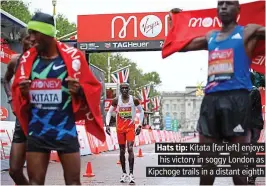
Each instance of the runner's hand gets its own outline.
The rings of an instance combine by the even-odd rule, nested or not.
[[[106,126],[106,132],[110,137],[111,134],[110,130],[110,126]]]
[[[139,125],[136,130],[135,134],[138,135],[140,134],[141,130],[141,125]]]
[[[174,14],[176,14],[182,12],[182,10],[178,8],[174,8],[170,10],[168,21],[171,29],[173,27],[172,16]]]
[[[68,88],[70,92],[70,93],[77,94],[80,92],[81,88],[80,84],[77,79],[75,79],[71,77],[68,77],[65,79],[68,83]]]
[[[22,80],[19,84],[19,86],[22,96],[26,98],[29,96],[29,92],[31,81],[32,80],[26,79]]]

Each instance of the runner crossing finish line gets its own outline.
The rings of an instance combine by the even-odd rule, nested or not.
[[[265,40],[265,27],[263,26],[251,23],[245,26],[239,25],[237,21],[240,11],[240,5],[238,0],[217,0],[217,8],[218,18],[222,21],[221,29],[215,29],[192,38],[187,38],[187,41],[183,42],[180,36],[185,37],[189,30],[187,25],[182,24],[182,20],[191,16],[192,12],[188,15],[179,8],[173,8],[169,14],[172,28],[167,37],[163,50],[163,54],[175,51],[184,52],[206,50],[208,51],[208,66],[207,83],[205,87],[205,95],[202,102],[197,127],[199,134],[199,143],[221,143],[225,141],[232,143],[250,143],[249,132],[252,127],[250,122],[251,114],[251,103],[249,93],[252,89],[252,84],[250,76],[250,70],[255,49],[261,40]],[[215,175],[200,175],[200,185],[213,185],[215,179]],[[235,185],[247,185],[247,179],[238,175],[234,175],[233,180]],[[208,151],[200,152],[201,156],[217,156],[217,152]],[[234,156],[243,156],[242,152],[233,151]],[[204,164],[204,168],[211,168],[211,164]],[[173,50],[175,46],[180,46],[177,50]],[[231,164],[231,167],[236,167],[236,164]],[[168,52],[166,50],[168,45]]]

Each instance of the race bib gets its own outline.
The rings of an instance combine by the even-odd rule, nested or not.
[[[48,79],[43,80],[41,79],[36,79],[32,81],[30,89],[30,100],[32,104],[60,104],[62,101],[62,83],[60,79],[54,79],[50,78]]]
[[[209,82],[218,81],[230,80],[233,77],[234,73],[234,56],[233,49],[225,49],[227,50],[223,50],[213,51],[209,52],[209,56],[208,73],[208,80]]]
[[[123,108],[119,108],[119,116],[122,118],[131,118],[132,116],[131,107],[121,107]]]

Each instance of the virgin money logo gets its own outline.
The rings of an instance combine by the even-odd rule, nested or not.
[[[204,28],[213,27],[222,27],[222,23],[219,19],[218,17],[210,18],[212,17],[198,18],[192,17],[189,21],[188,26],[191,27],[206,27]],[[240,14],[237,19],[237,23],[238,22],[240,18]]]
[[[169,16],[167,13],[164,18],[164,25],[162,24],[162,20],[158,17],[154,15],[147,15],[142,18],[142,19],[138,17],[133,15],[128,17],[127,20],[125,17],[121,16],[116,16],[112,19],[111,24],[111,38],[126,38],[128,32],[134,35],[134,39],[138,37],[138,32],[140,31],[145,37],[152,38],[158,36],[163,30],[164,32],[164,36],[167,36],[168,32],[168,20]],[[115,23],[118,21],[122,21],[122,27],[118,27]],[[133,22],[133,29],[129,30],[128,25]],[[137,21],[141,20],[140,21],[140,22]],[[164,26],[164,31],[163,29]]]
[[[153,15],[147,15],[141,20],[140,25],[140,30],[143,35],[147,37],[151,38],[155,37],[159,35],[162,29],[162,23],[160,19],[157,16]]]

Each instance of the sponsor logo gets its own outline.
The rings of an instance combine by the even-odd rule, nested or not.
[[[244,132],[244,130],[240,124],[238,124],[233,130],[234,132],[239,133],[240,131],[240,133]]]
[[[37,80],[33,80],[31,84],[31,89],[61,89],[61,80],[59,79],[48,79],[44,80],[36,79]]]
[[[152,38],[157,36],[161,33],[162,27],[162,23],[160,19],[157,16],[153,15],[147,15],[141,20],[140,25],[140,30],[143,35],[149,38]]]
[[[80,49],[83,50],[95,50],[100,47],[95,44],[97,43],[81,43],[79,46]]]
[[[163,28],[162,20],[158,17],[154,15],[148,15],[142,18],[139,24],[137,23],[138,19],[137,17],[132,15],[133,16],[129,16],[126,20],[123,16],[116,16],[112,19],[111,24],[111,38],[116,38],[115,33],[116,29],[119,29],[115,26],[115,22],[120,19],[123,23],[122,26],[119,31],[118,34],[118,38],[126,38],[127,34],[127,28],[130,22],[133,22],[133,30],[130,31],[134,34],[135,39],[136,38],[138,37],[138,28],[140,31],[145,37],[152,38],[157,36],[162,32]],[[167,36],[168,32],[168,20],[169,16],[167,13],[164,18],[164,35]]]
[[[241,35],[238,33],[234,35],[230,38],[235,39],[242,39]]]
[[[204,28],[213,27],[222,27],[222,24],[218,17],[211,18],[211,17],[200,18],[196,18],[194,17],[190,19],[188,25],[190,27],[206,27]],[[237,23],[238,22],[240,18],[240,14],[237,19]]]
[[[118,34],[119,38],[125,38],[127,34],[127,27],[131,20],[134,20],[134,37],[137,37],[137,20],[136,16],[130,16],[126,21],[124,17],[120,16],[117,16],[113,18],[111,24],[111,37],[114,38],[114,34],[115,30],[114,28],[114,24],[117,19],[121,19],[123,22],[123,26],[119,32]]]
[[[147,48],[149,44],[149,42],[116,42],[112,43],[114,48]]]
[[[100,43],[99,42],[100,46],[99,50],[106,50],[108,51],[110,49],[115,50],[113,49],[117,50],[125,48],[126,49],[131,49],[131,48],[135,49],[139,49],[158,48],[158,49],[163,47],[164,41],[158,40],[160,41],[119,41],[107,43]],[[80,43],[78,47],[82,50],[90,50],[90,48],[88,46],[89,43]]]
[[[53,70],[57,70],[65,66],[66,65],[58,65],[60,66],[53,65]]]
[[[105,43],[105,48],[110,48],[111,47],[111,43]]]
[[[265,56],[264,55],[260,55],[258,56],[252,60],[252,63],[258,65],[264,65],[265,63]]]
[[[210,60],[223,59],[227,59],[233,57],[233,51],[231,50],[222,50],[218,51],[216,50],[212,52],[210,52]]]
[[[88,45],[89,49],[94,50],[100,46],[95,45],[97,44],[95,43],[89,43]]]

